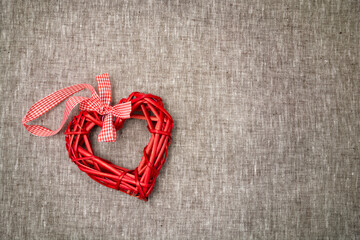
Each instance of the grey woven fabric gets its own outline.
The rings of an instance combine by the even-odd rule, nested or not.
[[[263,1],[95,1],[25,1],[3,0],[1,4],[1,47],[0,176],[0,239],[257,239],[358,239],[360,235],[359,193],[360,159],[360,119],[359,39],[360,5],[358,1],[289,1],[285,0]],[[58,89],[78,83],[96,84],[95,75],[110,73],[114,103],[134,91],[146,92],[161,96],[175,123],[168,159],[159,176],[153,193],[147,203],[120,192],[109,189],[95,182],[83,173],[68,159],[63,132],[48,138],[37,137],[28,133],[21,124],[21,118],[36,101]],[[145,121],[129,120],[118,134],[117,143],[96,143],[98,130],[92,137],[95,153],[129,169],[136,168],[149,137]],[[60,122],[64,104],[34,122],[54,129]],[[90,96],[89,91],[78,95]]]

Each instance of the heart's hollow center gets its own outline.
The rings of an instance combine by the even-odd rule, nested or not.
[[[121,129],[117,131],[117,137],[116,142],[98,142],[98,136],[102,128],[98,126],[93,127],[89,135],[90,140],[92,143],[92,147],[95,155],[108,160],[115,164],[128,169],[135,169],[139,164],[139,162],[143,155],[143,149],[147,144],[151,135],[146,127],[146,121],[135,119],[127,119],[124,123],[124,125]]]

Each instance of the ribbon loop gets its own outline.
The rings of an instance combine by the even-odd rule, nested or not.
[[[56,134],[61,130],[67,119],[72,109],[78,104],[80,104],[80,110],[91,111],[95,111],[101,115],[105,115],[103,127],[98,137],[99,142],[112,142],[116,141],[116,130],[113,124],[113,116],[125,119],[130,118],[131,108],[131,102],[121,103],[114,106],[110,106],[111,98],[111,86],[108,73],[96,76],[100,97],[92,86],[88,84],[79,84],[64,88],[53,93],[35,103],[28,111],[22,120],[24,127],[31,133],[38,136],[51,136]],[[54,131],[39,125],[27,125],[27,123],[41,116],[60,103],[67,99],[68,98],[64,112],[62,121],[59,128]],[[84,89],[89,89],[92,93],[90,98],[76,96],[70,97],[72,95]]]
[[[103,107],[110,106],[111,100],[111,86],[108,73],[106,73],[96,77],[96,78],[99,88],[100,102],[105,106]]]

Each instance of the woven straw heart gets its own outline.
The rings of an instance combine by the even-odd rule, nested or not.
[[[164,108],[161,98],[150,94],[146,94],[135,92],[130,95],[127,99],[122,99],[119,103],[125,103],[131,101],[132,107],[130,118],[146,120],[148,129],[151,135],[148,145],[143,149],[143,156],[137,168],[130,170],[116,165],[94,154],[89,136],[92,129],[96,126],[102,127],[106,124],[103,120],[103,116],[94,111],[81,111],[79,115],[75,116],[69,125],[65,133],[66,147],[73,162],[92,179],[110,188],[118,190],[147,201],[149,195],[152,191],[154,187],[155,181],[166,159],[171,137],[171,133],[173,126],[173,121],[171,116]],[[113,123],[116,131],[122,128],[125,120],[117,117]]]
[[[147,201],[149,195],[152,191],[154,187],[155,181],[166,159],[171,137],[171,132],[174,124],[171,116],[164,108],[163,103],[161,98],[153,95],[136,92],[130,94],[127,99],[122,99],[119,103],[114,106],[110,106],[111,98],[111,86],[109,75],[107,73],[96,76],[99,90],[99,95],[91,85],[87,84],[78,84],[61,89],[41,99],[32,106],[30,108],[23,118],[22,122],[27,131],[35,135],[44,137],[56,135],[63,127],[70,113],[76,106],[80,104],[80,114],[73,118],[66,131],[66,147],[73,162],[83,171],[96,181],[106,186],[126,193]],[[109,161],[95,155],[89,138],[89,134],[93,127],[98,126],[102,128],[98,138],[98,142],[112,142],[116,141],[116,131],[123,127],[125,119],[134,118],[146,120],[148,129],[151,134],[150,141],[143,151],[143,156],[138,167],[132,170],[117,166]],[[52,130],[40,125],[33,125],[28,123],[43,115],[56,106],[66,100],[66,104],[62,120],[59,128]],[[91,97],[72,96],[72,95],[86,89],[91,91]],[[112,121],[115,116],[116,120]]]

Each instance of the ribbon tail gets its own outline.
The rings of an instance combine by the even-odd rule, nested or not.
[[[116,130],[113,124],[113,115],[110,113],[106,115],[103,124],[102,129],[99,134],[98,137],[98,141],[101,142],[115,142],[116,140]]]

